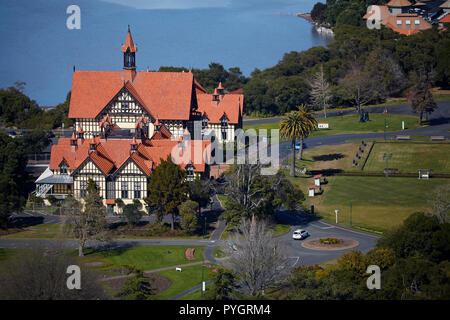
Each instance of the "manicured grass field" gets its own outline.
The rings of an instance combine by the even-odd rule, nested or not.
[[[382,159],[384,154],[392,154],[392,158],[388,162],[389,168],[396,168],[403,172],[417,173],[418,169],[431,168],[434,173],[450,173],[450,144],[446,143],[397,143],[399,142],[387,143],[377,142],[374,146],[363,171],[374,172],[382,172],[386,166],[386,161]]]
[[[62,229],[62,225],[53,225],[49,224],[47,228],[44,223],[43,225],[32,226],[32,228],[36,228],[38,230],[27,230],[2,236],[0,238],[12,239],[23,238],[37,238],[41,239],[50,238],[71,238],[64,234]]]
[[[180,273],[174,269],[159,272],[157,273],[168,278],[172,281],[172,285],[167,289],[159,294],[154,296],[153,299],[166,300],[197,285],[200,285],[202,280],[202,265],[195,265],[197,266],[184,267]],[[213,275],[213,268],[204,268],[204,281],[212,280]]]
[[[386,123],[387,125],[386,132],[393,131],[398,131],[402,130],[402,121],[405,121],[405,129],[415,129],[420,127],[418,124],[418,117],[414,116],[394,114],[386,114],[374,113],[369,115],[371,121],[364,123],[359,123],[359,115],[355,114],[351,115],[339,116],[316,119],[320,123],[329,123],[329,129],[319,129],[312,133],[310,137],[342,134],[376,132],[383,132],[385,124],[384,120],[386,117]],[[270,137],[270,129],[279,129],[279,123],[271,123],[269,124],[262,124],[244,125],[244,130],[253,129],[257,130],[262,129],[267,129]]]
[[[289,226],[291,225],[283,224],[276,224],[273,228],[273,236],[276,237],[283,235],[289,232],[291,227]]]
[[[143,270],[151,270],[164,267],[201,261],[203,260],[203,255],[204,247],[200,246],[195,247],[195,260],[187,260],[185,256],[185,250],[192,247],[187,246],[136,246],[128,248],[123,248],[101,251],[86,256],[91,261],[106,261],[101,258],[105,258],[107,262],[109,262],[108,266],[101,269],[108,270],[120,269],[127,265],[133,265]]]
[[[8,259],[15,254],[16,251],[17,253],[17,249],[4,248],[0,248],[0,262],[4,261]]]
[[[315,205],[315,211],[327,220],[335,222],[335,209],[339,209],[338,218],[339,224],[350,226],[350,203],[352,203],[352,226],[374,231],[383,232],[403,222],[410,214],[420,211],[430,212],[428,201],[429,196],[433,189],[438,186],[450,183],[450,179],[439,179],[421,180],[414,178],[357,177],[336,176],[328,178],[329,183],[323,186],[324,191],[322,195],[312,198],[306,197],[305,206]],[[312,178],[290,178],[293,182],[299,184],[306,194],[307,185],[311,184]]]
[[[296,167],[301,169],[305,167],[310,171],[338,169],[345,171],[361,171],[360,166],[356,167],[352,166],[352,160],[354,159],[359,147],[361,146],[361,139],[358,143],[351,143],[334,146],[328,146],[311,149],[305,149],[303,155],[303,160],[298,160],[298,153],[296,156]],[[367,142],[367,146],[364,148],[365,152],[362,157],[366,155],[371,146],[372,142]]]

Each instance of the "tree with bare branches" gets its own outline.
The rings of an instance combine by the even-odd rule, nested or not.
[[[224,215],[230,225],[237,225],[242,218],[249,219],[255,216],[266,219],[270,218],[274,214],[275,210],[283,205],[286,209],[296,209],[304,199],[304,195],[302,191],[294,186],[283,174],[278,174],[271,176],[265,176],[261,175],[261,164],[240,164],[234,166],[225,176],[226,181],[225,194],[228,198],[225,205],[227,210]]]
[[[4,262],[3,268],[0,272],[0,300],[90,300],[107,299],[106,293],[98,281],[98,274],[90,270],[85,266],[81,264],[69,253],[61,248],[43,249],[30,249],[20,251],[11,258]],[[68,289],[67,284],[68,277],[67,268],[72,265],[79,265],[81,273],[81,288],[72,290]]]
[[[274,238],[266,222],[254,218],[251,222],[247,220],[242,221],[239,228],[239,234],[232,239],[233,245],[227,248],[229,259],[224,263],[232,270],[239,275],[240,283],[241,288],[248,294],[252,296],[264,295],[264,290],[273,286],[290,274],[292,263],[289,258],[287,247],[279,239]]]
[[[379,96],[377,85],[370,73],[365,71],[358,64],[353,64],[349,72],[340,82],[341,87],[347,96],[346,98],[350,100],[355,107],[359,114],[361,112],[361,108],[365,105],[374,100]]]
[[[311,88],[310,93],[313,104],[314,105],[324,110],[324,117],[327,118],[327,109],[330,98],[331,100],[330,86],[328,82],[325,77],[323,70],[323,65],[321,65],[320,70],[313,75],[312,79],[307,82]]]
[[[110,235],[108,231],[108,225],[105,214],[106,214],[99,191],[98,187],[92,179],[89,179],[87,185],[87,196],[86,196],[83,210],[83,205],[73,197],[68,197],[63,207],[64,219],[64,229],[66,233],[73,234],[79,241],[79,256],[84,256],[83,250],[88,240],[110,241]]]
[[[437,107],[436,103],[431,92],[432,85],[434,76],[432,72],[426,72],[422,70],[412,76],[412,78],[415,83],[412,90],[408,92],[407,97],[413,111],[419,115],[419,119],[418,121],[419,125],[423,125],[422,124],[424,113],[432,113]]]
[[[446,184],[438,187],[433,190],[429,202],[433,210],[434,215],[438,218],[439,222],[444,223],[450,223],[450,184]]]

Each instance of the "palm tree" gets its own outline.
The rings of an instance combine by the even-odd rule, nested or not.
[[[280,122],[280,132],[281,136],[287,138],[291,139],[292,148],[291,163],[290,175],[295,177],[295,145],[297,140],[300,139],[300,148],[299,159],[302,160],[303,147],[303,143],[307,136],[317,127],[317,122],[311,113],[309,113],[305,105],[300,105],[298,111],[292,111],[287,114],[287,117]]]

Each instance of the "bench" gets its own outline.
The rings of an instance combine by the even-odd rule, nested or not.
[[[445,137],[443,136],[432,136],[429,138],[433,141],[441,141],[445,140]]]
[[[385,167],[384,172],[385,174],[387,170],[387,173],[391,174],[391,173],[395,174],[399,173],[399,169],[395,168],[388,168],[386,169]]]
[[[410,136],[402,135],[397,135],[396,138],[398,140],[410,140]]]

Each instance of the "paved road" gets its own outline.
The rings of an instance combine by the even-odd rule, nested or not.
[[[450,101],[445,101],[441,102],[438,102],[438,109],[429,116],[430,126],[418,129],[392,132],[386,132],[387,139],[400,135],[410,135],[433,136],[443,136],[450,140]],[[383,138],[384,134],[382,131],[377,133],[368,133],[350,134],[334,135],[318,137],[312,137],[305,140],[306,148],[313,148],[323,146],[335,145],[347,143],[352,143],[348,140],[357,139],[366,140]],[[292,150],[290,142],[282,142],[279,144],[280,158],[283,159],[287,158]],[[411,111],[405,107],[397,106],[396,109],[396,113],[411,114]]]
[[[402,105],[383,106],[366,108],[364,110],[370,113],[383,113],[386,109],[388,113],[399,114],[411,115],[418,116],[413,112],[408,104],[400,104]],[[442,101],[437,103],[438,107],[433,113],[429,115],[429,119],[447,118],[448,123],[448,115],[449,117],[448,108],[450,105],[450,101]],[[244,125],[261,124],[267,124],[280,122],[283,119],[280,117],[274,117],[270,118],[261,119],[253,120],[243,120]],[[354,109],[349,110],[333,111],[327,112],[327,117],[355,114],[358,112]],[[317,118],[324,118],[324,113],[319,113],[314,115],[316,119]]]
[[[378,236],[337,226],[324,221],[311,219],[310,216],[289,211],[282,211],[278,213],[278,218],[282,223],[291,224],[292,230],[299,228],[307,229],[313,238],[320,237],[320,238],[333,236],[353,239],[359,241],[359,246],[354,249],[366,252],[375,247]],[[204,255],[205,260],[218,263],[212,256],[214,247],[225,244],[226,241],[220,240],[167,240],[121,239],[105,245],[97,241],[89,241],[86,247],[97,248],[123,248],[141,245],[172,245],[195,246],[205,246]],[[293,258],[293,262],[299,258],[296,262],[295,266],[304,265],[311,265],[335,259],[348,250],[332,251],[317,251],[304,248],[301,246],[301,242],[292,240],[292,231],[281,237],[282,241],[286,242],[291,252]],[[0,248],[58,248],[75,249],[79,246],[77,240],[65,239],[0,239]]]
[[[312,265],[338,258],[344,253],[350,251],[351,249],[338,250],[334,251],[321,251],[304,248],[301,244],[303,240],[292,240],[292,231],[296,229],[306,229],[310,235],[306,240],[318,238],[323,238],[332,237],[353,239],[360,243],[354,249],[366,253],[375,247],[377,241],[379,236],[372,234],[347,228],[313,218],[308,214],[301,214],[291,211],[281,211],[277,213],[277,218],[280,222],[291,225],[291,231],[279,238],[288,245],[293,262],[293,266],[297,267],[303,265]]]

